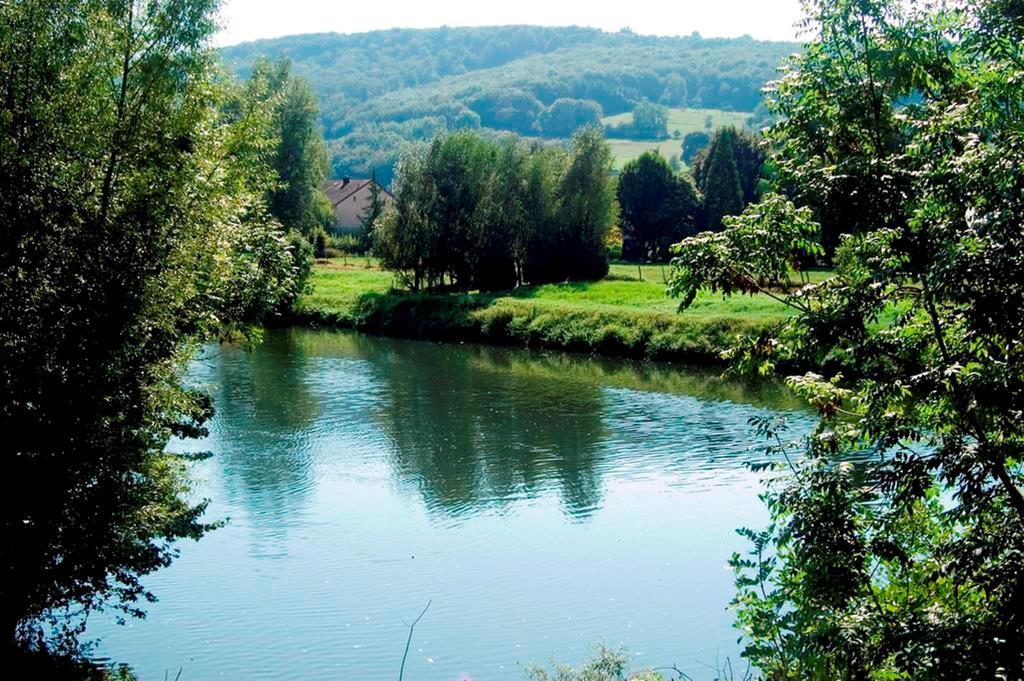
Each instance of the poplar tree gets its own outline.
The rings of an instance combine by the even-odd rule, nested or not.
[[[706,162],[706,172],[703,179],[702,189],[708,228],[716,231],[722,229],[722,220],[725,216],[738,215],[744,208],[743,192],[736,160],[734,136],[731,132],[727,131],[716,138]]]

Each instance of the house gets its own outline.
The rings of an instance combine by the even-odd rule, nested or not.
[[[326,182],[323,188],[333,208],[335,216],[335,222],[334,231],[342,233],[351,233],[360,231],[363,227],[361,220],[367,213],[371,202],[372,188],[376,183],[371,179],[357,179],[345,178],[341,180]],[[383,202],[391,201],[392,195],[385,189],[377,185],[380,198]]]

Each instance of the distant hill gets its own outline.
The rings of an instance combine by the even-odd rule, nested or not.
[[[392,166],[404,145],[425,139],[442,128],[474,128],[548,138],[563,137],[572,126],[631,111],[637,103],[647,100],[676,108],[703,108],[752,113],[759,103],[761,87],[775,76],[781,59],[799,49],[798,44],[756,41],[748,37],[732,39],[704,39],[698,35],[668,38],[636,35],[630,32],[606,33],[595,29],[512,26],[479,28],[399,29],[359,34],[311,34],[241,44],[222,50],[226,64],[244,77],[258,57],[287,57],[319,95],[323,125],[331,152],[333,176],[365,176],[375,167],[384,182],[390,179]]]

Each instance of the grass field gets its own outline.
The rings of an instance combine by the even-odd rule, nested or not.
[[[777,318],[786,313],[784,306],[765,295],[737,296],[727,299],[720,294],[702,291],[688,310],[678,313],[678,301],[668,297],[665,291],[665,280],[669,275],[669,267],[658,265],[612,264],[607,278],[596,282],[572,282],[523,287],[488,297],[500,300],[528,301],[541,306],[569,306],[580,309],[596,309],[604,311],[625,310],[677,315],[683,318],[708,315]],[[314,272],[312,292],[302,298],[300,305],[335,312],[343,312],[351,309],[364,294],[385,294],[394,286],[394,274],[377,268],[376,262],[351,258],[318,261]],[[820,280],[825,273],[811,272],[812,280]]]
[[[705,123],[707,116],[712,116],[712,129],[728,126],[744,127],[751,114],[747,112],[736,112],[717,109],[689,108],[669,108],[668,130],[671,135],[677,129],[683,137],[688,133],[707,129]],[[602,125],[616,125],[620,123],[630,123],[633,119],[632,111],[616,115],[605,117],[601,119]]]
[[[684,109],[674,108],[669,110],[668,131],[672,135],[677,129],[682,137],[691,132],[706,130],[706,118],[711,115],[712,123],[712,130],[719,127],[728,126],[744,127],[751,114],[743,112],[733,112],[715,109]],[[615,159],[615,166],[618,170],[627,162],[638,157],[647,150],[656,150],[667,159],[674,154],[681,154],[682,140],[670,139],[664,140],[649,140],[609,139]],[[632,112],[602,118],[602,125],[613,125],[632,122]]]
[[[664,278],[668,276],[668,266],[613,264],[608,277],[598,282],[576,282],[524,287],[496,294],[405,294],[392,291],[394,276],[363,259],[318,261],[313,280],[313,290],[299,301],[298,319],[309,323],[360,329],[373,333],[440,340],[464,340],[518,344],[595,352],[603,354],[711,361],[741,333],[761,330],[785,317],[786,307],[766,295],[724,297],[703,291],[689,309],[678,313],[678,302],[666,296]],[[812,280],[821,280],[825,273],[812,273]]]
[[[681,155],[682,147],[681,140],[670,139],[666,140],[638,140],[608,139],[614,158],[614,166],[616,170],[621,170],[624,165],[649,150],[657,151],[664,158],[669,159],[674,155]]]

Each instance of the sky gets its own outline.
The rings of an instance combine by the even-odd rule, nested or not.
[[[358,0],[224,0],[221,12],[222,30],[214,42],[223,46],[251,40],[303,33],[324,32],[356,33],[389,28],[417,28],[522,24],[556,26],[575,25],[614,31],[627,27],[642,35],[687,35],[695,31],[706,37],[731,37],[747,35],[766,40],[793,40],[797,38],[793,25],[800,16],[800,0],[575,0],[516,0],[500,2],[489,0],[393,0],[386,2],[369,2]]]

